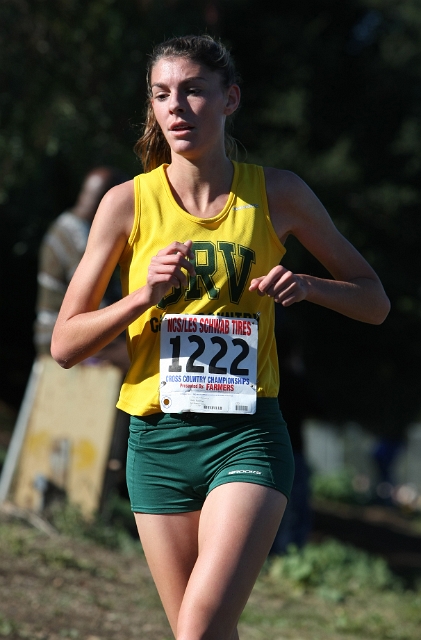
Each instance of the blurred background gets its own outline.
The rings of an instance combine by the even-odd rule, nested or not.
[[[377,441],[401,441],[410,436],[419,447],[421,318],[421,277],[419,256],[421,184],[421,3],[417,0],[297,0],[283,3],[270,0],[83,0],[4,0],[0,5],[0,283],[0,399],[3,433],[12,429],[25,389],[35,354],[33,343],[38,252],[42,237],[54,218],[74,203],[85,174],[98,164],[117,167],[131,178],[142,170],[132,151],[144,117],[146,59],[154,44],[174,35],[207,32],[222,39],[231,50],[242,78],[242,105],[235,119],[233,132],[240,144],[239,159],[296,171],[308,183],[324,203],[339,228],[379,273],[392,304],[391,314],[381,327],[368,326],[305,303],[289,309],[282,321],[299,333],[308,381],[320,407],[318,425],[308,426],[305,437],[314,455],[313,465],[335,472],[351,461],[357,466],[353,487],[363,493],[368,489],[365,477]],[[292,238],[288,240],[285,265],[294,270],[324,276],[323,268]],[[402,480],[412,485],[411,504],[417,503],[418,461],[405,459],[401,464]]]

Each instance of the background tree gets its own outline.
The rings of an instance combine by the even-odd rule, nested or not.
[[[243,78],[243,105],[235,119],[234,135],[242,142],[241,159],[291,169],[303,177],[325,203],[338,226],[369,260],[381,276],[394,308],[382,327],[366,326],[305,303],[286,312],[286,321],[302,328],[309,372],[332,420],[339,422],[354,419],[377,432],[399,432],[418,415],[420,390],[420,273],[418,256],[421,147],[421,6],[418,0],[299,0],[283,3],[261,0],[91,0],[88,4],[79,0],[4,0],[0,5],[0,186],[1,210],[0,259],[1,268],[0,321],[1,399],[18,407],[33,358],[32,333],[35,300],[37,250],[48,223],[73,202],[84,173],[96,164],[115,165],[133,175],[142,171],[131,150],[143,117],[145,59],[153,44],[175,34],[208,32],[221,37],[231,48]],[[293,238],[287,242],[287,266],[321,276],[323,270]]]

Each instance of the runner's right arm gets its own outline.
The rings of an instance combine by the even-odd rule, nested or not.
[[[63,302],[53,333],[51,351],[53,357],[63,368],[69,368],[97,352],[111,342],[151,305],[156,304],[173,285],[185,284],[186,278],[182,268],[194,275],[194,270],[187,258],[191,257],[190,244],[173,243],[159,252],[151,261],[147,285],[109,306],[99,309],[106,287],[125,247],[132,228],[134,205],[133,182],[129,181],[110,190],[103,198],[94,220],[85,253],[72,279]]]

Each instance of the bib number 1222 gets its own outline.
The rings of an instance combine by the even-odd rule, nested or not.
[[[160,346],[160,403],[163,411],[181,412],[186,411],[236,413],[254,413],[256,404],[257,376],[257,321],[253,319],[221,318],[213,316],[202,316],[174,314],[164,316],[161,326]]]
[[[240,368],[239,365],[246,359],[249,354],[250,350],[248,343],[242,338],[232,338],[230,342],[239,352],[228,366],[217,366],[226,355],[228,351],[228,344],[226,339],[220,336],[214,336],[210,338],[210,343],[216,347],[216,351],[209,361],[208,370],[209,374],[214,374],[225,375],[228,373],[233,376],[248,376],[250,372],[248,368]],[[185,365],[185,370],[188,374],[192,372],[199,373],[203,373],[206,367],[202,364],[196,364],[196,362],[204,353],[206,349],[206,341],[199,335],[189,335],[188,340],[192,345],[196,344],[196,348],[188,358]],[[168,368],[168,372],[182,372],[183,368],[180,363],[181,341],[181,335],[170,338],[169,342],[172,346],[172,350],[171,363]]]

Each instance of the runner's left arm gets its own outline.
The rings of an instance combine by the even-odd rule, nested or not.
[[[277,302],[286,307],[304,300],[326,307],[354,319],[373,324],[381,324],[389,312],[390,304],[378,276],[368,263],[349,241],[338,231],[323,205],[307,185],[293,173],[271,169],[266,172],[266,176],[269,206],[274,227],[283,242],[289,234],[294,235],[307,250],[329,271],[333,279],[318,278],[305,274],[296,274],[280,265],[276,266],[267,274],[252,280],[250,288],[261,295],[270,295]]]

